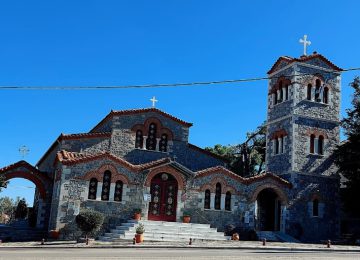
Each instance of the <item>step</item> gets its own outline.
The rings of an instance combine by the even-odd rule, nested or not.
[[[134,220],[130,220],[117,226],[109,232],[100,237],[101,240],[106,241],[112,241],[114,242],[124,240],[131,240],[135,237],[136,229],[139,224],[143,224],[145,229],[144,238],[149,241],[188,241],[191,237],[192,239],[209,240],[226,240],[230,238],[225,236],[222,232],[217,232],[217,228],[211,228],[209,224],[189,223],[174,222],[156,221],[142,220],[138,221]]]

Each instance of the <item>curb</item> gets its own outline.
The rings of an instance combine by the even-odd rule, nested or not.
[[[4,247],[0,246],[0,251],[6,249],[45,249],[43,248],[50,249],[89,249],[114,249],[118,248],[119,249],[125,248],[148,249],[190,249],[188,250],[197,249],[206,249],[221,250],[225,249],[240,250],[269,250],[280,251],[301,252],[349,252],[360,253],[360,248],[358,249],[319,248],[298,248],[276,247],[245,247],[247,246],[241,247],[224,247],[202,246],[175,246],[167,245],[161,246],[139,245],[130,245],[118,246],[114,245],[104,246],[75,247],[57,246],[46,245],[44,246],[38,245],[40,246],[14,246]]]

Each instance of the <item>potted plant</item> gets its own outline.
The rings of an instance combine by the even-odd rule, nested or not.
[[[136,239],[136,243],[140,243],[144,241],[144,236],[145,228],[143,224],[141,223],[137,226],[136,230],[135,239]]]
[[[141,218],[141,212],[142,212],[141,208],[136,208],[134,211],[134,220],[135,220],[139,221]]]
[[[183,223],[190,223],[191,217],[190,212],[189,212],[185,210],[183,213]]]
[[[49,233],[49,237],[53,239],[58,239],[60,235],[60,234],[59,230],[50,230]]]

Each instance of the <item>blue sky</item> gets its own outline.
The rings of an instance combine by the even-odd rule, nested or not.
[[[23,86],[81,86],[146,84],[222,80],[264,76],[279,56],[286,55],[297,57],[302,54],[302,47],[298,41],[304,34],[308,34],[311,45],[308,52],[317,51],[342,68],[360,67],[359,1],[209,1],[89,1],[0,1],[0,85]],[[182,119],[195,123],[190,132],[190,141],[202,147],[220,144],[235,144],[244,141],[246,132],[254,129],[266,119],[267,81],[223,85],[159,89],[95,90],[58,91],[0,90],[0,168],[22,159],[17,149],[24,144],[31,151],[25,159],[34,165],[60,133],[74,133],[87,132],[111,110],[150,107],[150,97],[155,95],[159,101],[157,107]],[[33,189],[23,187],[33,186],[30,182],[16,179],[0,195],[23,196],[32,201]],[[342,86],[342,114],[350,105],[351,89],[347,86],[358,72],[343,73]]]

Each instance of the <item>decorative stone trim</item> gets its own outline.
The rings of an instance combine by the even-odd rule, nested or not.
[[[102,181],[104,172],[108,170],[109,171],[111,172],[111,183],[115,183],[116,181],[120,180],[125,184],[129,184],[129,179],[124,175],[118,172],[115,166],[108,164],[107,164],[98,168],[97,170],[86,173],[83,177],[79,177],[79,179],[86,180],[92,180],[90,179],[95,178],[99,181]]]
[[[255,202],[260,192],[265,189],[271,189],[279,196],[280,200],[283,205],[288,205],[289,201],[287,196],[280,187],[272,183],[264,183],[259,186],[253,191],[251,196],[250,197],[250,202]]]
[[[149,172],[145,180],[145,186],[150,187],[151,183],[151,181],[157,174],[162,173],[166,173],[170,174],[177,180],[178,184],[178,190],[183,190],[185,186],[185,180],[182,174],[178,171],[171,167],[167,165],[152,170]]]

